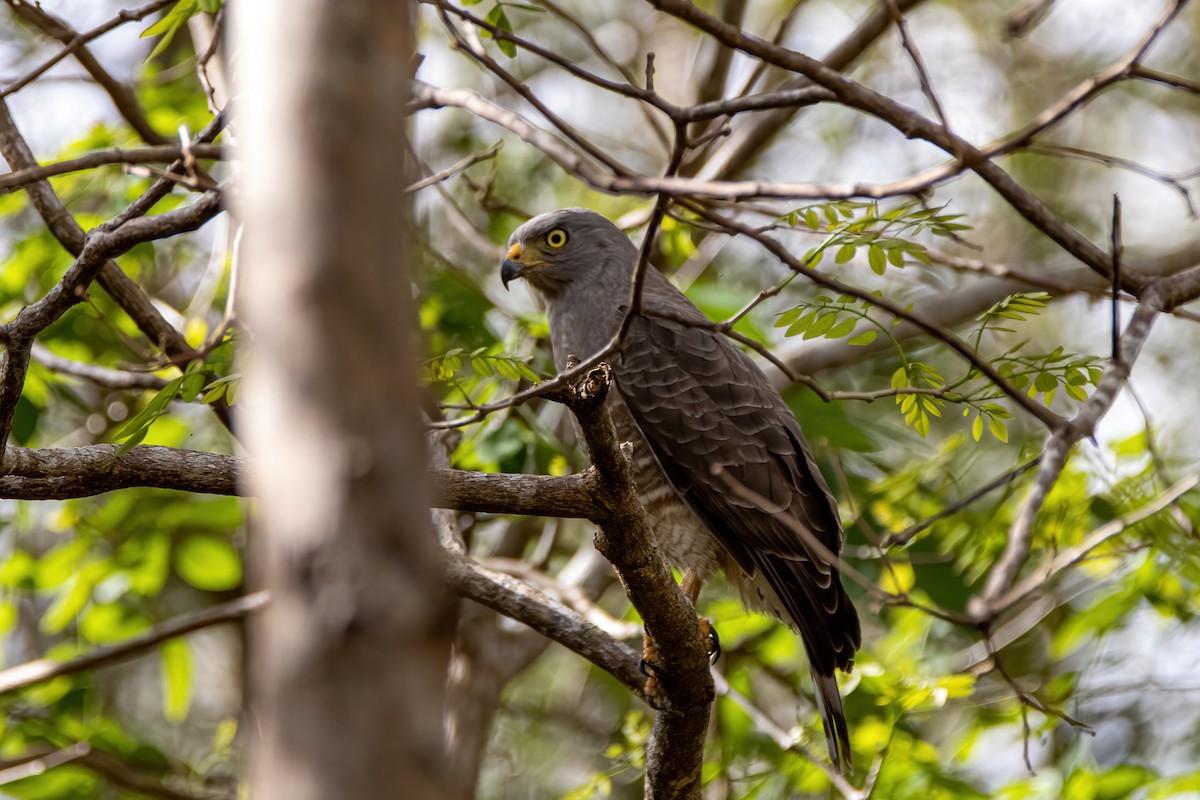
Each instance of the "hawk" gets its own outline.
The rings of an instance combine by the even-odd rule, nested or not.
[[[610,408],[620,439],[633,442],[633,473],[659,547],[667,562],[684,570],[682,589],[695,604],[703,582],[720,569],[748,608],[772,614],[800,633],[806,651],[831,760],[838,769],[851,766],[849,734],[834,673],[837,668],[849,673],[861,641],[860,623],[830,556],[841,551],[842,531],[834,498],[811,456],[794,414],[752,360],[714,329],[700,310],[652,267],[646,273],[639,314],[632,319],[618,350],[609,358],[617,391],[609,395]],[[547,312],[555,362],[561,371],[569,355],[587,358],[602,350],[617,332],[627,312],[638,248],[611,221],[591,210],[571,208],[536,216],[513,232],[501,273],[503,284],[524,277]]]

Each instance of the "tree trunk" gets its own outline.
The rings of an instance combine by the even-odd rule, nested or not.
[[[441,554],[431,530],[425,482],[425,452],[415,384],[414,321],[406,231],[405,105],[413,51],[412,4],[382,0],[260,0],[235,6],[234,62],[240,67],[235,131],[241,146],[240,214],[246,233],[240,268],[246,279],[241,300],[250,340],[239,420],[248,449],[261,461],[253,489],[261,498],[254,565],[257,582],[271,591],[270,609],[251,627],[253,737],[252,792],[259,798],[441,797],[447,786],[442,730],[445,678],[454,625],[453,601],[443,588]]]

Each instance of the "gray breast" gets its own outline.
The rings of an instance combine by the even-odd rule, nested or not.
[[[631,442],[633,446],[633,471],[641,501],[647,512],[650,524],[664,558],[670,566],[695,570],[701,580],[705,580],[728,563],[734,563],[718,540],[707,527],[684,503],[670,484],[624,403],[617,392],[609,394],[609,405],[619,440]]]
[[[766,613],[785,621],[794,628],[784,605],[761,571],[753,576],[744,571],[710,530],[682,500],[669,482],[619,394],[615,392],[609,394],[609,406],[619,440],[633,443],[633,469],[640,499],[647,512],[648,519],[663,557],[670,566],[694,570],[701,581],[705,581],[719,570],[724,571],[726,578],[747,608]]]

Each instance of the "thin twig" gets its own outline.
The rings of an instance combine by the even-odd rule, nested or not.
[[[446,180],[478,163],[497,157],[503,146],[502,140],[486,150],[467,156],[449,167],[414,183],[405,188],[405,193],[412,193]]]
[[[100,151],[95,151],[79,157],[37,166],[19,169],[0,176],[0,193],[6,193],[47,178],[101,166],[121,164],[170,163],[183,157],[184,148],[178,145],[156,145],[137,149],[116,148]],[[205,159],[225,159],[229,152],[222,146],[206,144],[195,144],[188,147],[193,156]]]
[[[950,126],[943,107],[934,90],[927,68],[921,55],[909,32],[906,19],[894,0],[882,0],[891,16],[899,32],[903,47],[912,62],[917,73],[922,91],[926,97],[943,127],[949,132]]]
[[[222,623],[240,620],[248,614],[262,608],[269,598],[265,591],[259,591],[215,606],[179,615],[155,626],[143,633],[119,643],[98,648],[91,652],[63,661],[39,659],[0,671],[0,696],[55,678],[103,666],[142,654],[167,640]]]
[[[51,57],[29,72],[0,90],[0,98],[6,97],[17,92],[34,81],[63,59],[77,51],[93,40],[130,21],[137,21],[161,9],[178,2],[178,0],[154,0],[146,5],[134,10],[122,10],[115,17],[87,31],[75,34],[68,42]],[[10,4],[19,12],[20,7],[32,5],[22,0],[10,0]]]
[[[888,534],[880,545],[884,548],[907,544],[911,539],[937,522],[958,513],[997,489],[1008,486],[1039,463],[1042,456],[1038,456],[1001,475],[950,506],[922,521],[914,524],[899,533]]]

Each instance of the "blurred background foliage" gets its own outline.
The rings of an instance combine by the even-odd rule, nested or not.
[[[866,582],[904,600],[885,603],[858,581],[846,581],[864,622],[864,648],[843,688],[858,773],[878,798],[1200,798],[1200,623],[1200,495],[1193,491],[1109,540],[998,621],[990,653],[976,630],[941,617],[961,614],[1001,552],[1030,472],[965,506],[959,501],[1040,453],[1044,431],[929,339],[910,339],[816,375],[825,391],[870,392],[896,387],[947,388],[947,394],[826,402],[800,383],[784,390],[838,496],[847,533],[846,558]],[[0,621],[6,665],[69,656],[133,636],[162,620],[242,594],[245,520],[241,501],[154,490],[128,490],[69,502],[0,502]],[[501,144],[499,153],[416,195],[422,380],[451,417],[553,374],[546,322],[522,288],[502,292],[497,269],[509,232],[531,215],[569,205],[596,208],[640,235],[648,200],[597,194],[519,140],[458,110],[420,112],[412,147],[429,174]],[[157,656],[51,681],[1,699],[0,757],[12,764],[83,741],[119,766],[70,763],[0,785],[0,793],[22,798],[235,797],[241,762],[241,639],[236,629],[216,628],[162,645]],[[35,362],[17,411],[12,440],[22,447],[63,447],[121,440],[230,453],[236,444],[204,403],[236,389],[235,338],[221,329],[236,246],[225,217],[193,235],[136,248],[120,261],[194,347],[215,344],[192,380],[164,368],[131,321],[98,289],[39,339],[56,356],[160,379],[148,388],[111,389]],[[461,636],[528,646],[474,653],[477,668],[509,677],[484,698],[479,798],[638,797],[650,713],[601,670],[488,612],[467,617]],[[1048,133],[1045,141],[1147,163],[1160,179],[1040,150],[1004,158],[1003,166],[1095,241],[1105,241],[1112,192],[1125,201],[1125,244],[1132,260],[1159,261],[1200,241],[1187,201],[1200,155],[1200,109],[1193,94],[1127,80]],[[1001,33],[1014,4],[927,0],[909,18],[956,132],[980,143],[1016,129],[1088,75],[1108,65],[1149,28],[1160,4],[1065,0],[1025,39]],[[981,277],[928,262],[931,249],[1049,274],[1067,261],[969,174],[913,204],[763,205],[788,228],[779,235],[798,258],[822,251],[820,269],[902,304],[958,301]],[[1125,394],[1092,441],[1080,444],[1037,521],[1034,561],[1076,547],[1093,531],[1141,508],[1200,468],[1196,322],[1161,320]],[[719,579],[706,588],[699,611],[717,623],[725,649],[704,772],[707,798],[835,797],[822,769],[823,742],[798,638],[779,624],[745,612]],[[634,76],[656,52],[656,88],[675,103],[695,100],[715,58],[711,43],[634,2],[483,3],[459,5],[598,73],[613,74],[580,31]],[[1107,304],[1094,298],[1029,292],[968,320],[958,330],[987,358],[1057,412],[1070,415],[1093,389],[1108,352]],[[781,130],[731,177],[836,182],[895,180],[941,162],[938,154],[865,117],[822,104]],[[589,526],[574,520],[518,520],[481,514],[460,518],[473,554],[490,565],[580,596],[635,642],[641,633],[620,588],[591,549]],[[183,1],[142,40],[150,20],[121,28],[92,47],[132,87],[151,124],[165,135],[200,129],[211,119],[188,18],[218,11],[222,3]],[[653,259],[714,320],[726,319],[789,272],[752,243],[725,239],[682,214],[665,221]],[[140,142],[69,59],[9,101],[43,162]],[[485,39],[490,54],[612,157],[653,174],[665,153],[635,105],[570,79],[528,53],[511,54]],[[463,429],[453,466],[488,471],[563,474],[586,466],[560,406],[536,403],[505,409]],[[737,331],[780,353],[861,337],[841,322],[871,314],[877,339],[890,337],[889,317],[795,280],[740,321]],[[72,262],[19,192],[0,195],[0,312],[6,320],[50,289]],[[419,78],[439,86],[466,87],[544,123],[509,89],[451,48],[436,13],[422,7]],[[85,229],[113,218],[147,187],[147,176],[109,167],[57,177],[50,182]],[[801,2],[782,41],[818,57],[875,6],[872,2]],[[854,64],[854,78],[914,107],[925,106],[894,30]],[[1200,13],[1190,6],[1159,40],[1150,63],[1179,75],[1200,76]],[[20,76],[57,48],[11,16],[0,36],[5,75]],[[119,2],[45,2],[81,30],[115,15]],[[743,25],[770,33],[795,3],[746,2]],[[948,219],[874,235],[889,210]],[[722,91],[733,92],[752,76],[753,62],[735,55]],[[923,526],[906,544],[881,550],[881,539]],[[720,137],[694,174],[723,157]],[[153,780],[164,795],[129,782],[129,773]]]

